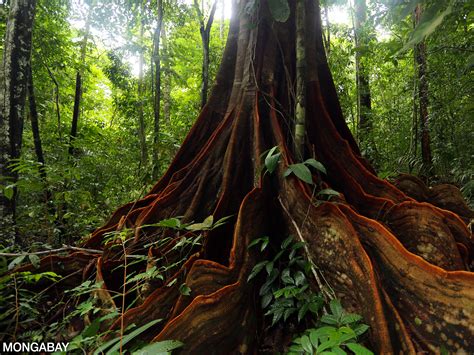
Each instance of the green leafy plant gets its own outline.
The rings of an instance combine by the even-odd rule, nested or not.
[[[265,174],[267,171],[270,175],[271,174],[275,171],[280,161],[281,156],[281,152],[279,152],[278,147],[279,146],[273,146],[267,153],[265,157],[264,164],[265,170],[266,168]]]
[[[289,349],[288,354],[347,354],[348,350],[358,355],[369,355],[374,354],[358,342],[358,338],[368,330],[369,326],[360,322],[362,319],[361,315],[345,312],[341,305],[339,300],[333,299],[329,304],[331,312],[322,316],[319,320],[318,327],[308,329],[300,336],[294,339]]]
[[[313,167],[318,171],[322,173],[327,174],[326,170],[322,163],[312,158],[311,158],[301,163],[293,164],[289,165],[287,169],[284,173],[284,178],[292,174],[296,176],[301,180],[309,184],[313,184],[312,173],[309,167]]]
[[[323,300],[321,296],[314,293],[310,290],[307,277],[310,269],[310,264],[297,252],[303,245],[303,243],[294,241],[291,235],[281,243],[281,248],[271,260],[265,260],[256,264],[248,277],[248,281],[252,280],[265,269],[266,279],[259,291],[261,298],[261,304],[262,308],[267,310],[265,315],[272,318],[271,325],[273,325],[280,321],[287,321],[291,316],[295,316],[298,322],[302,321],[308,313],[317,314],[323,304]],[[269,244],[269,237],[264,237],[253,240],[249,245],[249,248],[258,247],[260,251],[264,251]]]

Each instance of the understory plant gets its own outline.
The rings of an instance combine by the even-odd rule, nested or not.
[[[311,324],[302,334],[295,337],[287,350],[289,354],[342,354],[353,353],[359,355],[369,355],[373,353],[360,343],[360,338],[370,329],[368,325],[361,323],[362,316],[344,310],[339,300],[334,298],[327,302],[321,293],[317,293],[312,290],[308,279],[312,266],[310,262],[305,259],[301,252],[304,246],[303,242],[295,241],[291,235],[282,242],[279,251],[270,259],[261,261],[255,265],[248,278],[248,282],[257,277],[257,275],[264,274],[264,281],[258,292],[261,299],[261,307],[265,311],[264,315],[270,319],[270,328],[278,323],[285,324],[290,320],[299,324]],[[258,248],[260,252],[264,252],[270,245],[270,239],[268,235],[254,240],[249,244],[249,248]]]

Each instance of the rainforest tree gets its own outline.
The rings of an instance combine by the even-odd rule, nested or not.
[[[93,276],[102,286],[94,293],[105,311],[113,308],[122,309],[121,317],[109,327],[120,332],[132,323],[143,325],[155,319],[164,319],[140,336],[146,341],[173,339],[183,341],[185,353],[206,353],[210,348],[220,353],[251,352],[260,347],[273,330],[266,327],[257,301],[258,281],[247,282],[250,272],[262,256],[248,245],[255,239],[264,236],[277,245],[290,234],[305,242],[306,257],[313,262],[315,288],[330,287],[348,310],[362,314],[370,329],[370,345],[376,353],[414,353],[420,351],[473,351],[474,278],[470,270],[474,250],[472,237],[465,224],[473,213],[442,186],[435,195],[428,191],[423,195],[421,181],[407,179],[398,181],[404,190],[434,204],[418,202],[387,181],[379,179],[368,162],[364,160],[344,120],[326,59],[322,38],[319,6],[312,0],[303,0],[305,69],[304,82],[304,140],[300,158],[294,151],[295,86],[297,73],[297,44],[296,1],[283,2],[242,0],[236,3],[222,63],[209,99],[168,170],[144,198],[119,208],[105,225],[94,232],[81,246],[85,249],[66,256],[52,255],[41,260],[39,271],[51,270],[65,277],[46,291],[55,301],[65,295],[64,291]],[[194,243],[184,262],[174,246],[196,237],[192,231],[176,229],[178,223],[164,225],[158,221],[182,215],[180,224],[203,220],[212,215],[214,220],[230,216],[228,223],[203,233],[202,244]],[[127,292],[122,269],[144,270],[164,263],[174,265],[163,280],[155,280],[142,289]],[[311,158],[321,161],[327,173],[310,172],[297,163]],[[333,201],[318,200],[318,192],[328,186],[340,193]],[[45,318],[55,322],[71,304],[58,304]],[[266,157],[274,161],[273,173],[264,170]],[[300,173],[283,177],[288,166]],[[147,255],[146,260],[130,263],[138,255]],[[268,156],[268,150],[276,146],[279,154]],[[86,324],[80,319],[72,327],[81,328]],[[179,292],[183,282],[190,292]],[[118,292],[125,295],[119,299],[112,296]]]
[[[9,166],[12,161],[19,158],[22,144],[23,122],[23,115],[25,104],[31,54],[31,47],[32,31],[36,4],[35,0],[16,0],[11,2],[8,24],[6,30],[3,54],[0,70],[0,177],[7,180],[7,184],[11,184],[12,189],[3,189],[0,193],[0,236],[4,238],[16,233],[15,229],[17,192],[16,183],[18,179],[18,173],[12,170]],[[11,195],[5,191],[12,191]]]

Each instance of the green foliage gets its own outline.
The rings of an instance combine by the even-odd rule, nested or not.
[[[271,260],[265,260],[256,264],[248,277],[249,282],[265,270],[265,281],[258,292],[261,297],[261,307],[266,310],[265,315],[271,318],[271,326],[275,325],[278,321],[286,321],[291,317],[296,317],[298,323],[302,321],[308,314],[317,314],[323,304],[323,300],[320,295],[315,294],[310,290],[307,278],[310,267],[309,263],[302,257],[298,251],[303,247],[303,243],[293,241],[293,237],[291,235],[282,242],[280,250],[276,254]],[[253,240],[247,248],[258,248],[261,252],[265,251],[269,244],[269,237],[264,237]]]
[[[307,320],[311,321],[312,326],[306,329],[302,335],[295,338],[288,350],[288,354],[346,354],[348,350],[361,355],[374,354],[357,341],[369,328],[366,324],[360,323],[362,316],[347,312],[343,309],[339,300],[334,299],[329,302],[329,312],[321,314],[324,304],[324,298],[310,289],[308,279],[311,266],[299,252],[304,245],[301,241],[296,243],[291,235],[283,241],[273,259],[263,260],[255,265],[248,277],[248,282],[263,274],[264,281],[259,291],[262,309],[266,310],[265,316],[271,318],[271,325],[292,321],[298,324],[307,324]],[[269,244],[269,236],[254,239],[247,248],[258,248],[259,252],[265,252]]]
[[[119,335],[108,330],[111,324],[119,318],[121,314],[135,305],[138,299],[148,287],[150,283],[157,283],[164,286],[164,281],[170,279],[187,259],[196,246],[200,246],[201,233],[220,227],[229,220],[230,216],[214,221],[213,216],[209,216],[199,223],[183,223],[180,218],[169,218],[152,226],[161,229],[172,229],[176,231],[177,241],[169,252],[178,253],[182,257],[174,263],[168,263],[166,253],[159,258],[154,258],[151,267],[147,256],[126,255],[127,262],[123,262],[115,267],[114,272],[122,270],[124,282],[119,292],[108,290],[112,300],[102,299],[99,292],[104,286],[103,282],[97,282],[94,275],[77,286],[64,292],[64,301],[51,305],[45,291],[34,293],[34,287],[38,284],[46,291],[64,279],[54,272],[15,272],[14,268],[26,262],[39,266],[40,257],[32,252],[19,253],[10,257],[0,257],[0,284],[0,324],[6,331],[2,336],[16,337],[17,340],[34,341],[47,340],[60,334],[71,343],[67,351],[75,351],[114,354],[122,347],[132,353],[142,354],[159,352],[168,353],[184,344],[171,340],[147,345],[137,341],[140,335],[162,320],[155,320],[139,326],[133,324],[121,330]],[[104,243],[110,248],[119,247],[123,249],[133,234],[130,229],[107,233]],[[60,309],[65,316],[57,322],[42,324],[49,314],[53,314]],[[125,295],[136,297],[122,309],[116,308],[113,304],[119,304]],[[189,296],[193,290],[182,282],[178,291],[185,296]],[[82,322],[83,326],[79,334],[70,332],[70,324]],[[170,238],[162,238],[145,245],[148,247],[154,244],[170,242]],[[170,288],[180,280],[176,278],[165,285]],[[12,248],[1,250],[14,255]],[[178,237],[181,232],[187,236]],[[112,340],[103,341],[106,337]]]
[[[444,2],[433,2],[428,8],[424,10],[421,19],[412,32],[408,41],[403,47],[400,52],[402,52],[414,45],[420,42],[435,31],[438,26],[442,23],[446,16],[452,12],[453,8],[453,1],[448,1],[447,4]],[[406,4],[402,12],[402,17],[405,17],[414,11],[417,5],[423,5],[423,1],[419,0],[413,0]]]
[[[301,180],[309,184],[313,184],[312,174],[310,168],[308,167],[312,167],[321,172],[325,174],[327,173],[325,167],[320,162],[315,160],[311,158],[302,163],[293,164],[289,165],[283,176],[286,177],[292,174],[294,174]]]
[[[348,354],[345,350],[349,350],[357,355],[371,355],[373,353],[362,345],[357,342],[358,337],[364,334],[369,328],[367,325],[360,323],[362,317],[356,314],[346,313],[337,299],[332,299],[329,305],[332,313],[324,314],[319,320],[319,327],[308,329],[300,336],[294,339],[292,345],[290,346],[288,354]]]
[[[278,148],[279,147],[275,146],[269,150],[265,158],[264,164],[267,171],[271,174],[275,171],[280,161],[281,154],[282,153],[278,151]]]
[[[414,87],[417,81],[412,50],[400,51],[411,38],[424,38],[427,49],[427,77],[429,89],[429,120],[434,169],[433,183],[450,182],[463,186],[473,180],[474,172],[472,168],[473,146],[462,142],[472,141],[472,106],[469,99],[472,94],[472,86],[469,82],[473,30],[469,25],[472,11],[472,4],[456,1],[414,1],[395,1],[389,8],[384,1],[368,2],[368,22],[365,30],[369,39],[365,48],[355,48],[351,25],[330,23],[331,45],[328,57],[342,109],[348,125],[359,142],[362,154],[374,158],[372,162],[382,178],[390,177],[402,172],[417,174],[422,170],[421,157],[419,116]],[[372,108],[369,116],[373,127],[366,140],[361,140],[357,120],[357,104],[354,56],[356,52],[361,53],[364,66],[370,81]],[[413,33],[413,10],[419,2],[424,7],[423,24],[419,32]],[[431,25],[440,23],[430,35],[421,31],[422,27],[433,29]],[[372,152],[365,141],[374,141],[378,151]]]

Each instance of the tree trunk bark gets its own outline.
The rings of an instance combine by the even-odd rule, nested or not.
[[[295,123],[294,134],[295,136],[294,145],[295,158],[303,162],[305,154],[306,122],[306,112],[305,108],[306,94],[306,47],[305,38],[305,5],[303,0],[297,0],[296,7],[296,78],[296,90]]]
[[[422,166],[421,173],[427,177],[430,177],[433,173],[432,168],[433,170],[431,147],[429,121],[429,112],[428,83],[427,74],[426,45],[425,41],[422,41],[415,45],[415,49],[414,51],[416,63],[418,80],[418,100],[420,123],[421,140]],[[415,23],[418,24],[422,14],[422,8],[421,4],[417,4],[415,11]]]
[[[144,32],[143,8],[143,4],[141,4],[140,11],[140,25],[139,44],[140,48],[139,59],[139,74],[137,90],[138,108],[138,122],[139,126],[138,129],[140,144],[140,169],[145,168],[148,160],[148,151],[146,141],[146,131],[144,113],[144,75],[143,71],[144,59],[143,36]]]
[[[71,128],[69,138],[69,145],[68,152],[70,156],[73,156],[75,152],[74,142],[77,137],[79,117],[80,117],[80,113],[82,97],[82,68],[79,68],[76,73],[74,104],[73,111],[73,115],[71,123]],[[92,16],[93,8],[93,3],[89,6],[88,14],[86,20],[84,34],[80,50],[80,64],[81,66],[85,65],[85,61],[88,41],[90,33],[90,24]]]
[[[163,74],[164,78],[163,97],[163,112],[164,120],[168,126],[170,125],[171,119],[171,89],[172,81],[171,83],[172,76],[169,55],[170,55],[169,50],[167,36],[165,27],[163,28],[162,37],[163,46],[164,62],[164,69]]]
[[[374,352],[383,354],[450,351],[473,353],[474,276],[470,270],[474,254],[474,241],[465,223],[458,215],[430,204],[418,202],[387,181],[379,179],[363,158],[342,116],[324,51],[319,6],[312,0],[304,0],[306,20],[306,146],[326,168],[327,174],[311,174],[315,185],[309,185],[292,175],[284,178],[284,171],[298,159],[292,149],[295,99],[296,61],[295,1],[290,1],[291,15],[285,23],[274,22],[267,1],[261,1],[257,13],[246,14],[252,0],[242,0],[234,10],[229,35],[221,66],[208,101],[168,170],[145,197],[118,209],[107,224],[95,231],[82,246],[93,251],[75,253],[67,257],[53,255],[42,259],[39,271],[50,270],[67,277],[67,283],[53,285],[48,291],[52,300],[63,295],[65,290],[93,277],[102,284],[97,296],[103,301],[125,311],[109,328],[119,334],[132,323],[141,326],[157,319],[163,320],[138,337],[145,341],[181,340],[185,345],[180,352],[191,354],[209,353],[256,353],[276,329],[271,327],[258,302],[261,280],[247,281],[256,263],[267,257],[247,246],[254,240],[266,235],[276,251],[289,234],[305,242],[306,252],[314,267],[349,312],[359,312],[370,327],[369,342]],[[138,298],[129,293],[119,301],[111,296],[125,291],[120,281],[128,254],[148,256],[146,260],[134,264],[137,273],[153,267],[166,267],[165,280],[150,281]],[[226,224],[201,233],[202,246],[192,242],[197,235],[189,231],[158,227],[156,223],[166,218],[180,216],[183,223],[203,220],[211,215],[216,220],[231,215]],[[261,174],[266,152],[276,145],[281,155],[274,174]],[[341,193],[335,201],[314,201],[319,189],[328,185]],[[433,201],[447,208],[456,205],[448,202],[444,188],[436,192]],[[283,352],[288,344],[283,342],[271,350]],[[189,250],[177,252],[184,241],[188,241]],[[180,293],[182,283],[190,289],[188,296]],[[468,210],[457,210],[462,217],[470,218]],[[115,231],[127,240],[109,238]]]
[[[55,86],[55,89],[54,93],[55,97],[55,106],[57,121],[57,125],[58,135],[59,139],[62,139],[61,119],[60,106],[60,101],[59,84],[55,77],[48,66],[44,64],[48,72],[48,74],[53,82]]]
[[[200,101],[200,107],[203,108],[207,102],[207,98],[209,85],[209,73],[210,55],[209,51],[210,43],[210,33],[213,22],[214,16],[216,10],[217,0],[214,1],[211,9],[207,23],[205,23],[204,15],[199,6],[198,0],[194,0],[194,4],[198,17],[200,25],[200,32],[202,41],[203,51],[202,76],[201,88]]]
[[[45,167],[45,161],[42,146],[41,138],[39,128],[39,124],[38,115],[35,96],[34,92],[33,77],[32,70],[30,64],[28,71],[28,90],[29,112],[32,129],[34,144],[35,151],[37,158],[38,163],[40,164],[39,169],[40,176],[43,181],[45,185],[45,196],[46,204],[50,199],[50,195],[49,191],[47,187],[47,175]]]
[[[12,195],[8,196],[7,189],[0,189],[0,238],[8,243],[17,238],[16,225],[16,211],[18,195],[16,184],[18,180],[18,173],[11,170],[8,166],[12,160],[20,158],[22,140],[24,111],[27,89],[28,69],[30,65],[32,40],[32,33],[36,4],[36,0],[11,0],[10,9],[4,43],[2,64],[0,70],[0,180],[2,186],[14,185]]]
[[[155,29],[154,38],[153,61],[155,70],[154,85],[155,89],[154,94],[154,103],[153,107],[154,111],[154,126],[153,149],[153,169],[152,176],[155,181],[158,177],[159,173],[159,163],[160,121],[161,87],[161,64],[160,43],[160,39],[162,31],[163,15],[163,0],[158,0],[157,7],[158,16],[157,19],[157,25]]]

